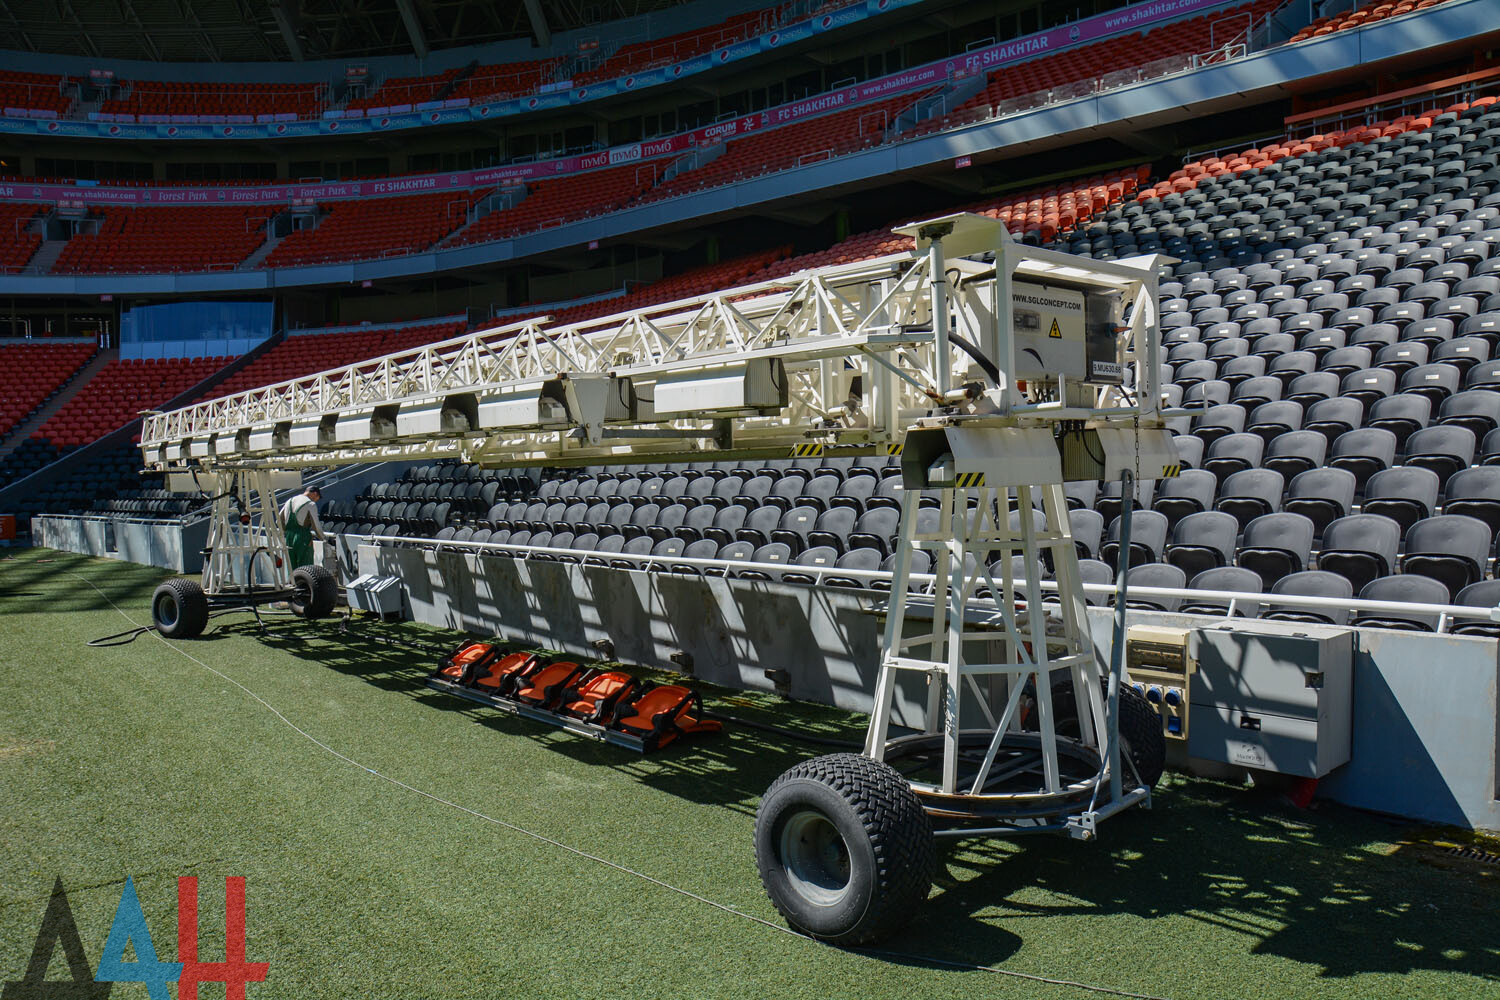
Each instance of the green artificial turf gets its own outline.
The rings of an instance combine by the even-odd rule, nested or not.
[[[969,841],[943,848],[944,869],[923,912],[889,947],[901,956],[840,951],[745,918],[779,922],[754,871],[751,831],[759,794],[780,771],[819,750],[742,727],[645,758],[425,689],[432,657],[373,641],[377,634],[447,642],[449,635],[411,625],[359,624],[344,637],[327,624],[275,619],[276,637],[259,637],[245,620],[176,646],[265,699],[287,722],[238,687],[149,635],[119,649],[88,649],[84,640],[129,627],[86,580],[144,624],[157,571],[36,549],[0,558],[0,980],[22,977],[54,879],[62,878],[90,961],[97,964],[127,874],[133,877],[161,958],[176,957],[175,876],[200,876],[202,957],[223,955],[223,875],[247,877],[249,958],[271,966],[249,997],[810,997],[1086,997],[1100,993],[935,964],[937,958],[1170,998],[1495,997],[1500,985],[1496,881],[1480,866],[1437,864],[1430,854],[1399,845],[1413,830],[1331,805],[1302,812],[1261,793],[1169,776],[1153,809],[1108,822],[1098,843]],[[709,694],[716,707],[836,736],[859,736],[860,717],[757,695]],[[594,854],[722,905],[716,907],[452,807],[440,799]],[[118,984],[113,1000],[147,996],[141,984]],[[201,997],[223,997],[223,986],[203,986]]]

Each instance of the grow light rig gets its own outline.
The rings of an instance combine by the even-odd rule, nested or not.
[[[1177,457],[1159,407],[1158,270],[1172,260],[1156,254],[1107,263],[1017,244],[1000,221],[957,213],[901,227],[916,249],[560,327],[542,317],[147,417],[141,442],[147,468],[233,478],[315,466],[452,457],[489,466],[563,466],[663,459],[693,460],[880,453],[900,454],[905,491],[875,705],[862,755],[807,774],[793,768],[768,791],[757,833],[758,857],[772,898],[795,926],[831,940],[854,943],[878,937],[928,890],[882,882],[847,786],[903,799],[911,869],[930,867],[933,834],[1056,831],[1088,840],[1102,819],[1149,798],[1149,777],[1121,765],[1120,663],[1105,669],[1093,645],[1063,491],[1064,479],[1123,479],[1127,524],[1134,481],[1175,474]],[[908,596],[913,551],[930,550],[938,586],[923,607]],[[922,490],[939,497],[941,528],[919,535],[916,517]],[[808,780],[834,795],[822,805],[776,805]],[[1046,555],[1057,577],[1057,598],[1043,597],[1035,573],[1016,573]],[[281,535],[275,504],[258,506],[252,518],[263,537]],[[215,537],[226,537],[240,508],[215,505]],[[898,717],[901,691],[916,691],[917,718]],[[226,581],[204,572],[209,593]]]

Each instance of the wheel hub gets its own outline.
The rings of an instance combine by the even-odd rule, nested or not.
[[[849,849],[835,825],[823,814],[808,809],[790,816],[782,828],[779,846],[781,860],[791,886],[809,902],[822,906],[836,905],[849,891],[851,870]]]
[[[176,624],[178,617],[178,609],[176,601],[169,594],[163,594],[158,596],[155,607],[155,619],[161,625],[169,628]]]

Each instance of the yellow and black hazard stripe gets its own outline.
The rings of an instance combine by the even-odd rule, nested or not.
[[[822,443],[802,443],[793,446],[791,452],[791,457],[796,458],[802,458],[823,457],[826,446]]]
[[[1162,466],[1161,474],[1159,478],[1165,479],[1170,478],[1175,478],[1180,476],[1181,468],[1181,464],[1168,464]]]
[[[902,454],[903,444],[898,442],[885,445],[885,454],[889,456],[898,456]]]
[[[981,472],[968,472],[964,473],[958,473],[955,478],[955,488],[975,488],[984,486],[985,482],[985,475]]]

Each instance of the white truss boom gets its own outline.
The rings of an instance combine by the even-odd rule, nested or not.
[[[950,331],[1004,358],[1010,317],[995,305],[1013,275],[1047,275],[1072,258],[1013,245],[1002,222],[962,214],[935,221],[949,236],[930,239],[919,250],[820,269],[559,327],[540,317],[145,417],[141,439],[148,468],[338,465],[390,459],[453,456],[492,465],[540,464],[639,455],[772,451],[807,442],[876,446],[896,443],[910,422],[938,407],[974,398],[985,375],[972,356],[949,347]],[[1089,262],[1112,277],[1118,290],[1153,306],[1136,312],[1137,325],[1154,312],[1154,265]],[[1030,405],[1013,385],[993,398],[1000,409]]]

